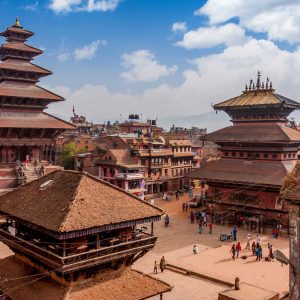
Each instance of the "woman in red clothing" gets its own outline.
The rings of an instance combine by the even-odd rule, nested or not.
[[[239,253],[241,250],[241,246],[239,241],[236,246],[236,256],[238,259]]]

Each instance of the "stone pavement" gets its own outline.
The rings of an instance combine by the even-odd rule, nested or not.
[[[239,259],[232,261],[230,251],[232,243],[219,242],[219,233],[229,233],[231,229],[225,226],[219,226],[215,225],[213,229],[213,235],[208,235],[208,229],[205,227],[202,234],[197,233],[197,224],[191,224],[189,218],[190,211],[186,212],[182,212],[182,202],[187,200],[184,198],[178,201],[174,200],[168,202],[161,200],[157,200],[155,204],[166,211],[169,215],[171,220],[170,225],[166,228],[162,222],[155,223],[154,229],[159,238],[155,248],[134,264],[134,268],[138,269],[147,273],[153,276],[153,264],[155,259],[159,262],[160,258],[164,255],[168,263],[225,281],[234,283],[235,277],[240,277],[241,282],[246,282],[250,284],[283,294],[288,291],[288,266],[283,266],[278,262],[268,262],[264,260],[257,262],[250,251],[246,250],[242,251],[242,255],[248,255],[247,260]],[[177,300],[186,299],[203,299],[208,300],[217,299],[219,291],[227,289],[227,287],[204,280],[183,275],[166,270],[164,273],[160,273],[156,276],[174,286],[173,290],[169,295],[165,295],[166,299],[173,299]],[[260,235],[263,249],[263,255],[267,256],[267,243],[270,242],[273,246],[274,250],[279,249],[288,255],[288,238],[273,239],[270,235]],[[238,241],[240,241],[244,249],[248,232],[246,230],[238,229]],[[192,248],[195,243],[199,246],[200,253],[196,255],[192,254]],[[255,233],[250,234],[255,238]]]

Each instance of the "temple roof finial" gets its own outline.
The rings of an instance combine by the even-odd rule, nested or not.
[[[257,74],[257,79],[256,88],[259,89],[260,89],[261,85],[260,79],[261,73],[259,70]]]
[[[19,19],[20,18],[16,17],[15,25],[13,26],[21,27],[19,20]]]

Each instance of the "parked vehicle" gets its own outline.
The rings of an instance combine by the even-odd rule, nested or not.
[[[233,235],[232,233],[228,234],[221,233],[219,239],[220,237],[220,241],[233,241]]]

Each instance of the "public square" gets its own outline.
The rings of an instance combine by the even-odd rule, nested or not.
[[[241,229],[238,230],[237,241],[240,241],[243,249],[241,255],[246,255],[247,259],[240,259],[232,260],[230,250],[232,242],[219,242],[219,233],[228,233],[233,229],[226,226],[222,226],[214,225],[212,235],[208,235],[208,228],[204,227],[203,233],[200,235],[197,229],[198,223],[191,224],[190,219],[190,208],[187,213],[182,211],[182,203],[187,201],[187,193],[178,200],[165,201],[161,199],[155,200],[155,204],[168,213],[170,217],[170,225],[165,227],[163,221],[156,223],[154,229],[159,238],[153,251],[148,252],[145,256],[136,262],[132,267],[157,277],[167,282],[173,286],[172,292],[165,295],[165,299],[173,299],[177,300],[186,299],[203,299],[208,300],[217,299],[219,292],[228,289],[228,286],[217,283],[214,279],[234,284],[235,277],[239,277],[241,282],[245,282],[264,289],[277,292],[283,297],[288,291],[288,267],[276,261],[269,262],[264,260],[257,262],[251,251],[245,249],[248,231]],[[211,277],[213,280],[206,280],[166,270],[162,274],[160,270],[156,276],[153,271],[154,261],[158,262],[164,255],[167,263],[173,265]],[[263,251],[263,257],[268,256],[267,243],[272,243],[274,250],[278,249],[288,256],[288,240],[285,236],[278,239],[273,239],[271,235],[260,235]],[[192,249],[195,244],[199,247],[200,252],[196,255],[192,253]],[[251,236],[255,239],[256,233],[250,232]]]

